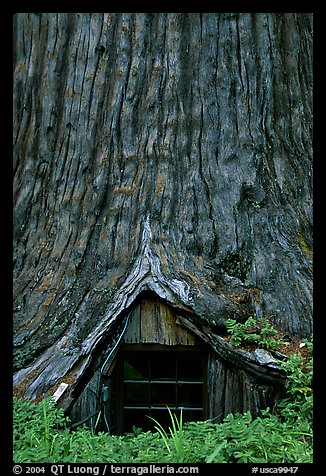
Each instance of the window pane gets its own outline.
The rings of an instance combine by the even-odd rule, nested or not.
[[[149,401],[148,383],[140,383],[136,382],[124,383],[125,395],[125,399],[124,404],[125,406],[132,405],[140,404],[147,405]]]
[[[167,352],[156,352],[151,354],[151,359],[150,363],[151,367],[151,379],[153,380],[157,379],[176,380],[176,359],[175,355]]]
[[[124,361],[124,379],[126,380],[130,379],[135,380],[144,379],[144,380],[148,379],[149,375],[149,362],[147,356],[142,353],[130,353],[125,356]]]
[[[157,422],[161,424],[166,431],[167,431],[170,426],[171,428],[171,419],[167,409],[163,410],[157,409],[151,409],[151,417],[155,419]],[[157,430],[153,427],[157,424],[155,422],[151,421],[150,428],[153,432]],[[175,413],[174,410],[171,410],[173,415]]]
[[[182,384],[178,383],[178,406],[197,406],[202,407],[202,384]]]
[[[150,428],[150,419],[146,416],[150,414],[148,409],[143,410],[135,409],[125,409],[124,412],[124,431],[125,433],[133,431],[133,426],[140,428],[144,431],[148,431]]]
[[[156,383],[151,383],[151,405],[158,405],[162,406],[169,405],[175,405],[176,399],[176,387],[175,383],[164,383],[160,384]]]
[[[186,352],[178,356],[178,380],[186,379],[197,380],[202,380],[203,376],[202,358],[200,354],[193,354],[191,355]]]
[[[189,410],[183,410],[182,414],[183,420],[183,422],[197,421],[201,421],[203,418],[203,410],[201,409],[193,409]],[[179,419],[179,412],[178,415],[178,421]]]

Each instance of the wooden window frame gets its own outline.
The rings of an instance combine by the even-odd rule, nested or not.
[[[208,404],[208,387],[207,383],[208,351],[206,346],[199,345],[195,346],[183,345],[140,344],[122,344],[118,353],[114,371],[112,375],[112,395],[110,401],[110,419],[112,423],[112,433],[120,435],[125,433],[124,410],[140,410],[148,408],[149,412],[166,410],[166,406],[152,405],[151,399],[151,390],[149,390],[149,399],[142,405],[125,405],[124,384],[130,382],[124,379],[123,357],[127,352],[144,353],[148,352],[151,359],[155,352],[161,353],[168,352],[175,355],[176,375],[175,379],[167,380],[159,377],[153,381],[149,375],[148,379],[140,380],[140,383],[157,384],[163,384],[167,383],[175,385],[176,389],[175,404],[168,407],[173,411],[178,410],[182,407],[185,411],[189,410],[198,412],[200,416],[197,420],[203,420],[207,418]],[[177,372],[177,353],[188,353],[192,355],[198,354],[203,361],[203,370],[201,380],[190,379],[178,379]],[[178,387],[181,383],[189,385],[197,384],[202,386],[202,400],[200,408],[193,405],[185,406],[182,405],[178,406],[179,401],[178,396]],[[131,382],[137,382],[137,380],[131,380]]]

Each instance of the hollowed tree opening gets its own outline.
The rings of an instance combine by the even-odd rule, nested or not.
[[[221,358],[210,344],[201,339],[202,328],[198,333],[189,329],[185,316],[152,293],[139,296],[128,316],[108,341],[108,346],[94,365],[93,374],[77,399],[71,410],[71,420],[77,424],[85,422],[94,429],[108,431],[113,434],[124,434],[140,428],[144,431],[154,430],[155,423],[152,418],[156,420],[167,429],[171,424],[168,408],[179,417],[182,408],[183,421],[198,421],[212,418],[219,423],[229,413],[249,411],[255,416],[261,408],[272,406],[278,389],[271,383],[242,369],[236,365],[235,356],[229,361]],[[191,329],[197,329],[193,323]]]

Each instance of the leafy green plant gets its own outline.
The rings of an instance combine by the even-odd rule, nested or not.
[[[289,423],[302,424],[302,423],[310,425],[312,424],[313,414],[313,391],[312,387],[313,375],[313,352],[312,343],[308,341],[304,342],[307,347],[307,358],[305,363],[300,353],[290,355],[288,360],[281,363],[287,374],[287,378],[285,383],[286,395],[284,399],[279,403],[278,407],[282,417],[286,419]]]
[[[273,337],[278,333],[278,332],[268,320],[267,318],[258,321],[251,316],[243,323],[239,323],[233,319],[228,319],[225,323],[228,332],[231,336],[230,341],[231,344],[237,347],[241,346],[252,345],[272,351],[279,350],[283,343]]]
[[[222,450],[224,449],[227,444],[227,440],[223,440],[217,447],[213,452],[212,454],[207,457],[205,461],[206,463],[219,462],[225,462],[223,457],[221,454]]]
[[[102,432],[95,434],[86,426],[71,430],[68,425],[69,421],[62,410],[57,407],[53,399],[47,398],[37,404],[22,398],[14,397],[13,427],[14,439],[14,462],[19,463],[95,463],[99,462],[126,463],[164,463],[169,462],[198,463],[301,463],[312,462],[312,344],[306,341],[306,355],[295,354],[282,364],[286,371],[285,396],[272,412],[268,409],[261,411],[261,415],[255,418],[248,412],[241,414],[229,414],[222,423],[215,423],[211,420],[183,423],[182,411],[179,418],[168,409],[172,423],[167,431],[155,420],[157,432],[143,432],[138,429],[126,436],[117,436]]]
[[[272,415],[268,409],[261,417],[253,418],[249,412],[242,414],[229,414],[221,424],[212,424],[208,422],[191,422],[185,426],[186,443],[191,440],[193,444],[193,454],[196,462],[233,463],[278,463],[311,462],[312,454],[312,447],[308,439],[295,428],[280,420],[277,415]]]
[[[57,448],[56,440],[65,433],[58,433],[58,430],[65,430],[67,435],[67,427],[68,419],[64,415],[64,411],[56,407],[55,401],[51,398],[46,398],[36,405],[32,402],[22,398],[14,397],[13,402],[14,406],[13,419],[14,449],[14,456],[19,454],[19,461],[23,462],[54,461]]]
[[[308,426],[289,424],[285,417],[280,418],[267,410],[260,417],[253,419],[250,413],[229,415],[219,425],[209,420],[201,422],[189,422],[184,424],[173,415],[170,429],[167,433],[158,423],[157,426],[161,431],[116,436],[105,433],[92,434],[91,430],[85,426],[72,431],[63,426],[55,428],[50,424],[57,419],[56,413],[58,409],[46,407],[46,424],[43,418],[38,418],[44,409],[41,403],[31,408],[33,416],[28,419],[25,413],[20,413],[25,421],[24,430],[16,413],[14,449],[14,462],[91,463],[104,462],[123,463],[185,462],[189,463],[200,462],[239,463],[243,462],[260,463],[288,463],[311,462],[312,456],[311,431]],[[16,409],[29,406],[30,402],[24,402],[24,406],[16,402]],[[45,435],[48,430],[48,445]],[[47,424],[49,429],[45,431]]]

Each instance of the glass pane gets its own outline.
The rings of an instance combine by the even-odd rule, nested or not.
[[[160,423],[167,432],[168,428],[172,425],[170,416],[167,409],[165,410],[155,409],[151,409],[151,417],[155,419],[158,423]],[[151,431],[155,431],[157,430],[153,427],[157,424],[151,420],[150,427]],[[171,410],[173,415],[176,411],[172,410]]]
[[[202,380],[203,376],[202,358],[200,354],[189,354],[187,352],[181,353],[178,357],[178,380],[184,380],[188,379],[195,380]]]
[[[183,422],[197,421],[201,421],[203,418],[203,410],[201,409],[192,409],[190,410],[183,410],[182,414]],[[179,421],[179,411],[177,414]]]
[[[150,387],[151,395],[151,405],[158,405],[162,406],[171,405],[175,405],[176,399],[176,383],[161,383],[163,384],[156,383],[152,383]]]
[[[151,379],[153,380],[157,379],[176,380],[176,359],[175,355],[168,352],[156,352],[152,353],[150,365],[151,365]]]
[[[178,387],[178,406],[197,406],[202,407],[202,384],[178,384],[177,389]]]
[[[133,431],[133,426],[140,428],[144,431],[148,431],[150,428],[150,419],[146,416],[149,415],[149,409],[140,410],[138,409],[124,409],[124,431],[125,433]]]
[[[148,383],[140,383],[136,381],[135,382],[125,383],[124,382],[125,397],[124,406],[133,405],[138,405],[136,404],[148,405],[149,399],[149,387]]]
[[[149,376],[149,362],[147,357],[143,354],[133,352],[126,355],[124,359],[124,380],[138,380],[140,379],[147,380]]]

